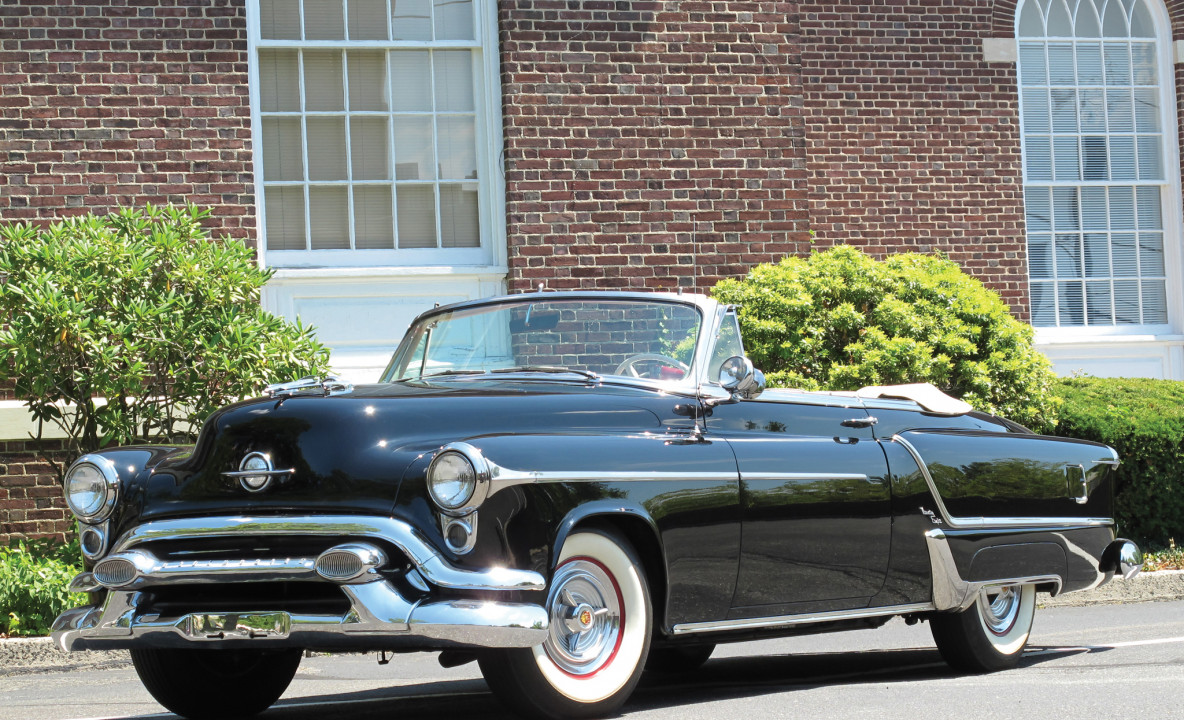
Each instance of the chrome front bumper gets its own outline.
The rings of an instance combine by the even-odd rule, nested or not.
[[[134,576],[109,582],[105,604],[78,608],[63,613],[54,623],[52,637],[65,651],[120,648],[266,645],[320,649],[376,649],[466,647],[528,647],[542,642],[547,635],[548,615],[540,605],[492,600],[487,596],[500,592],[545,589],[545,580],[537,572],[500,568],[469,570],[450,565],[412,526],[396,518],[328,517],[289,518],[213,518],[145,523],[118,541],[105,561],[128,557],[137,567]],[[391,582],[376,573],[371,579],[335,582],[351,605],[345,614],[299,614],[246,606],[237,612],[197,612],[165,618],[144,609],[145,593],[158,586],[281,581],[330,582],[315,572],[316,558],[283,558],[243,561],[159,561],[144,544],[161,540],[189,540],[213,537],[290,537],[303,535],[347,537],[381,541],[399,549],[412,565],[405,580],[426,592],[426,599],[407,599]],[[77,576],[71,589],[85,592],[103,587],[91,572]],[[482,598],[454,597],[457,590],[481,592]],[[450,598],[433,599],[434,588],[454,591]]]

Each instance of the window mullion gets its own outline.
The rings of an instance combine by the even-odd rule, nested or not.
[[[346,196],[347,204],[347,240],[351,250],[356,249],[356,224],[354,214],[353,160],[354,153],[352,141],[352,121],[349,76],[349,53],[342,49],[342,70],[344,118],[345,142],[345,159],[347,190]],[[348,0],[345,10],[348,14]]]
[[[305,113],[307,107],[304,64],[304,53],[301,49],[298,53],[298,76],[299,100],[301,111],[300,123],[301,127],[302,186],[304,219],[305,250],[312,250],[311,233],[311,195],[309,185],[310,178],[309,169],[307,117]]]
[[[396,148],[395,121],[395,99],[393,90],[394,76],[393,50],[389,50],[385,53],[386,73],[386,86],[384,90],[388,96],[388,118],[387,122],[388,136],[388,173],[390,180],[389,190],[391,197],[391,220],[393,224],[393,248],[397,250],[400,246],[398,207],[397,165],[398,157]],[[393,19],[389,24],[393,35]]]

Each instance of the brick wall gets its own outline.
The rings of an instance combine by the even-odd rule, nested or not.
[[[64,500],[60,486],[49,463],[44,460],[43,454],[61,450],[61,444],[55,441],[39,444],[32,441],[0,442],[0,548],[15,539],[49,536],[63,539],[73,526],[73,520]]]
[[[502,0],[499,4],[501,39],[510,288],[519,290],[544,281],[549,288],[709,288],[718,278],[743,274],[751,264],[809,250],[795,2],[757,2]]]
[[[245,0],[5,0],[0,5],[0,221],[49,220],[89,210],[104,213],[121,206],[188,201],[214,208],[215,233],[251,239],[255,221],[248,98]]]
[[[879,256],[901,251],[943,252],[1004,296],[1019,317],[1027,317],[1027,279],[1016,70],[1015,63],[985,63],[981,39],[992,36],[996,0],[878,0],[871,2],[801,3],[802,68],[809,177],[810,220],[819,247],[848,242]]]

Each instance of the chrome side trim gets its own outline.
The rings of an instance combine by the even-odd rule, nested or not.
[[[741,473],[744,480],[783,481],[795,481],[800,480],[804,481],[825,480],[857,480],[870,481],[869,475],[854,473],[775,473],[761,472],[749,474]]]
[[[952,610],[957,611],[964,610],[972,605],[982,589],[986,587],[1015,584],[1055,584],[1055,594],[1059,593],[1063,583],[1062,579],[1055,575],[1006,578],[993,579],[989,581],[967,581],[962,578],[955,563],[945,533],[941,530],[936,529],[925,532],[925,537],[930,556],[931,566],[933,607],[939,611]]]
[[[1114,520],[1107,518],[1028,517],[955,517],[950,514],[927,466],[916,447],[898,434],[892,436],[890,440],[899,444],[907,450],[917,465],[930,490],[942,520],[952,529],[1035,528],[1054,528],[1100,526],[1113,526]]]
[[[672,633],[677,635],[740,630],[769,629],[805,624],[845,620],[852,620],[927,612],[932,612],[936,608],[930,603],[914,604],[794,615],[760,618],[750,618],[720,621],[685,623],[674,625]]]
[[[128,531],[115,544],[111,552],[120,553],[145,543],[163,540],[180,540],[222,537],[248,537],[296,535],[368,538],[384,540],[399,548],[416,567],[428,582],[438,587],[459,590],[545,590],[547,581],[541,574],[531,571],[498,567],[476,570],[457,568],[441,557],[424,535],[412,525],[398,518],[373,516],[326,516],[258,517],[227,516],[202,518],[150,521]]]
[[[854,473],[774,473],[764,472],[749,474],[725,472],[616,471],[612,472],[571,470],[553,471],[526,471],[506,468],[489,459],[480,449],[466,442],[453,442],[442,447],[438,453],[456,452],[465,456],[476,470],[477,488],[470,503],[479,506],[487,498],[507,488],[522,485],[556,483],[609,482],[651,482],[690,481],[720,483],[733,482],[739,479],[773,481],[858,480],[869,481],[869,475]]]
[[[470,505],[478,506],[488,497],[508,488],[521,485],[556,483],[673,481],[732,482],[739,480],[739,472],[725,472],[617,471],[613,472],[572,470],[552,471],[528,471],[506,468],[489,459],[480,448],[465,442],[454,442],[443,446],[437,453],[455,452],[464,455],[474,467],[477,477],[477,487]],[[841,477],[827,474],[821,477]]]

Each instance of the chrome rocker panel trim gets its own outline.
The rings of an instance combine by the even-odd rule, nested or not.
[[[546,589],[546,580],[540,573],[509,568],[493,568],[478,570],[457,568],[444,559],[421,532],[405,521],[393,517],[363,516],[298,516],[294,517],[227,517],[150,521],[130,530],[117,541],[111,551],[112,556],[144,543],[163,540],[182,540],[218,537],[307,535],[312,536],[337,536],[385,540],[400,549],[430,584],[450,590],[541,591]]]
[[[924,533],[931,560],[933,607],[939,611],[959,611],[967,609],[973,604],[981,590],[986,587],[1017,584],[1053,585],[1053,596],[1059,593],[1063,584],[1062,578],[1052,575],[993,579],[988,581],[967,581],[962,578],[956,565],[945,534],[942,530],[935,529]]]
[[[721,621],[687,623],[675,625],[672,631],[674,635],[683,635],[714,632],[773,629],[805,624],[870,618],[932,612],[935,608],[933,604],[927,603],[905,605],[889,606],[772,617],[747,618]]]

